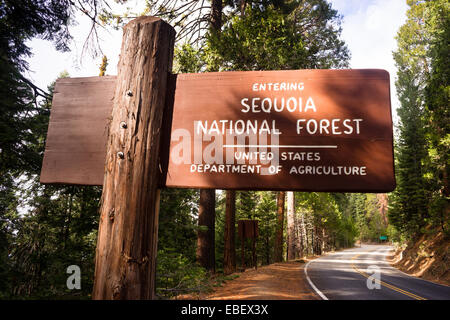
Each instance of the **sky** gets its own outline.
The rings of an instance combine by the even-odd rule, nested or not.
[[[391,83],[392,110],[395,118],[395,111],[398,107],[394,84],[396,72],[392,54],[396,47],[395,37],[399,28],[405,22],[407,9],[406,0],[331,0],[332,6],[343,16],[342,33],[342,38],[347,44],[352,56],[350,64],[350,68],[366,68],[385,69],[390,73]],[[35,84],[42,88],[46,88],[50,83],[56,79],[61,72],[68,71],[71,77],[97,76],[99,72],[102,54],[94,58],[88,54],[82,54],[84,41],[89,33],[90,23],[89,19],[81,15],[76,18],[77,25],[70,28],[74,39],[70,52],[62,53],[56,51],[50,42],[37,39],[32,40],[29,44],[32,49],[33,55],[28,61],[30,66],[29,78],[33,80]],[[102,53],[108,56],[109,63],[106,74],[115,75],[121,43],[121,31],[107,30],[102,30],[100,34]],[[137,12],[142,8],[144,1],[134,0],[129,0],[127,5]],[[110,4],[114,7],[114,1]]]

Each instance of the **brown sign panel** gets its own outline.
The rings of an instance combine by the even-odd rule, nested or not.
[[[240,239],[247,239],[245,238],[252,239],[259,237],[258,220],[238,220],[238,235]]]
[[[391,192],[395,187],[393,155],[393,137],[388,72],[381,70],[298,70],[286,71],[229,72],[178,75],[175,93],[169,162],[166,185],[170,187],[187,187],[206,188],[362,192]]]
[[[300,70],[292,71],[230,72],[194,74],[181,74],[171,79],[176,85],[174,98],[169,94],[169,101],[175,101],[168,106],[163,138],[170,150],[163,151],[162,169],[168,168],[165,182],[168,187],[323,191],[387,192],[394,189],[393,144],[388,72],[381,70]],[[56,183],[102,185],[106,145],[107,124],[111,111],[115,77],[93,77],[57,80],[41,177],[41,183]],[[173,116],[171,131],[170,120],[172,106]]]
[[[107,130],[108,119],[111,115],[115,83],[116,77],[107,76],[103,77],[69,78],[57,79],[53,96],[52,106],[40,179],[41,183],[55,183],[89,185],[102,185],[103,181],[106,152]]]

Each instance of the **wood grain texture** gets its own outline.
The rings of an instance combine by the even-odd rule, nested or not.
[[[44,156],[40,179],[41,183],[62,183],[86,185],[103,185],[104,165],[106,153],[107,129],[108,119],[111,114],[116,76],[105,76],[103,77],[65,78],[56,81]]]
[[[141,17],[132,21],[124,27],[122,45],[114,96],[112,115],[108,128],[108,136],[103,188],[100,213],[100,223],[97,244],[93,299],[154,299],[155,266],[158,224],[159,193],[158,189],[160,136],[166,94],[167,76],[171,69],[175,33],[172,27],[160,19],[152,17]]]

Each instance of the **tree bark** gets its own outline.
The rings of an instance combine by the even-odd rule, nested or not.
[[[211,29],[216,32],[220,33],[221,28],[222,24],[222,13],[223,7],[222,0],[212,0],[211,3]]]
[[[198,230],[197,246],[196,257],[197,255],[197,260],[201,266],[208,270],[215,272],[215,189],[201,189],[200,192],[199,211],[198,216],[198,227],[207,227],[207,231]]]
[[[287,194],[287,222],[288,244],[288,252],[287,259],[290,260],[295,260],[296,246],[295,223],[294,218],[295,220],[294,214],[295,216],[295,201],[294,192],[292,191],[288,191]]]
[[[165,102],[168,73],[171,71],[175,33],[173,27],[156,17],[139,17],[126,25],[123,30],[123,38],[114,97],[112,115],[108,130],[108,138],[103,191],[101,202],[99,230],[97,243],[93,299],[153,299],[155,295],[155,266],[157,247],[159,199],[158,181],[159,173],[160,133]]]
[[[215,189],[200,189],[199,210],[199,215],[198,220],[199,226],[207,226],[208,231],[198,233],[197,244],[197,250],[196,252],[197,260],[200,264],[202,266],[208,270],[215,272]],[[222,8],[223,10],[222,0],[212,0],[211,6],[210,29],[214,32],[220,33],[222,22]]]
[[[302,209],[300,219],[300,224],[301,248],[302,256],[307,255],[308,251],[308,244],[306,228],[305,223],[305,217],[306,211]]]
[[[283,258],[282,259],[283,249],[283,242],[284,220],[285,197],[285,191],[281,191],[277,193],[277,225],[275,245],[275,262],[282,262]]]
[[[325,252],[327,249],[327,236],[325,230],[325,228],[322,228],[322,239],[321,252]]]
[[[235,209],[236,195],[236,191],[232,190],[226,190],[226,205],[225,222],[224,245],[224,274],[230,274],[236,272],[236,261],[235,238]]]
[[[246,5],[246,0],[240,0],[240,11],[241,17],[244,17],[245,13]]]
[[[295,233],[296,239],[296,257],[301,258],[302,256],[302,237],[301,232],[300,219],[297,214],[294,214]]]

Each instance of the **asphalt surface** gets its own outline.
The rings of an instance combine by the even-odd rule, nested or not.
[[[362,247],[354,248],[327,255],[311,261],[305,267],[305,272],[310,285],[316,293],[324,299],[335,300],[433,300],[450,300],[450,287],[437,284],[408,275],[390,266],[386,259],[393,247],[384,245],[362,245]]]

